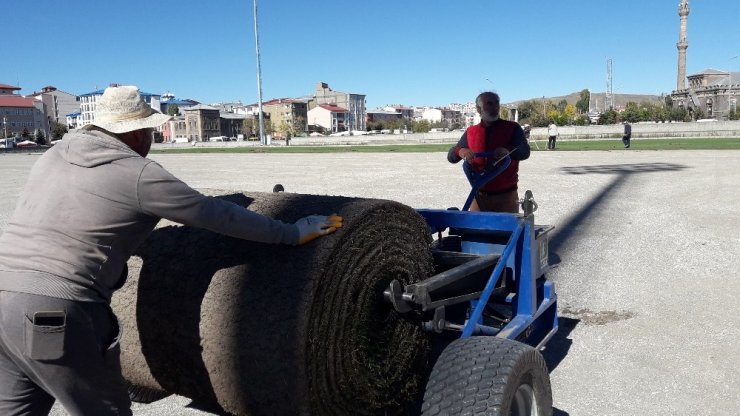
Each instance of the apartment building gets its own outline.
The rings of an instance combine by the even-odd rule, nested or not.
[[[39,129],[44,132],[45,137],[49,138],[49,124],[43,112],[43,103],[32,98],[27,98],[14,93],[22,88],[4,84],[0,84],[0,112],[2,127],[0,134],[3,138],[19,136],[25,131],[34,136]]]
[[[462,116],[460,112],[456,110],[452,110],[447,108],[426,108],[423,112],[421,117],[425,120],[429,121],[433,123],[438,122],[445,122],[449,124],[462,122]]]
[[[310,110],[319,105],[330,105],[345,109],[347,113],[346,126],[346,130],[366,130],[366,96],[361,94],[357,94],[334,91],[329,87],[327,83],[319,82],[316,86],[314,93],[314,97],[310,106]]]
[[[264,113],[268,114],[271,122],[275,137],[286,137],[289,131],[293,135],[307,131],[308,108],[308,104],[307,100],[284,98],[279,99],[274,99],[264,103],[262,107]]]
[[[377,122],[383,122],[402,119],[403,117],[401,113],[394,111],[390,111],[383,109],[377,109],[375,110],[367,111],[366,116],[366,120],[367,124]]]
[[[392,105],[388,105],[383,108],[384,111],[392,111],[401,114],[402,118],[410,120],[414,120],[414,108],[410,107],[403,106],[398,104],[394,104]]]
[[[308,111],[308,123],[310,131],[324,130],[333,133],[350,130],[347,121],[350,113],[345,109],[334,105],[321,104]]]
[[[44,86],[39,93],[38,91],[28,95],[43,104],[43,112],[49,123],[55,122],[60,124],[67,125],[67,115],[78,112],[80,108],[80,99],[75,95],[59,90],[53,86]]]

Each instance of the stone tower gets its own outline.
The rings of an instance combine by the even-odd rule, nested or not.
[[[688,0],[681,0],[678,13],[680,17],[680,31],[679,40],[677,44],[678,54],[678,65],[677,86],[677,90],[682,90],[686,88],[685,82],[686,76],[686,49],[688,48],[687,33],[687,19],[690,11],[689,9]]]

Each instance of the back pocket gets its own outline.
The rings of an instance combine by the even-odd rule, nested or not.
[[[66,327],[66,313],[63,311],[40,311],[34,313],[32,317],[26,316],[24,324],[25,346],[25,355],[29,358],[37,360],[55,360],[61,358],[64,354]]]

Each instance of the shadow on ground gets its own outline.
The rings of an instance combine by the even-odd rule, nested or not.
[[[585,202],[581,208],[572,214],[558,227],[554,231],[550,238],[549,251],[549,258],[550,264],[555,265],[561,262],[558,252],[577,241],[576,231],[580,225],[586,222],[595,214],[600,212],[599,208],[621,188],[622,188],[631,176],[637,174],[671,172],[689,168],[689,166],[671,163],[641,163],[637,164],[602,165],[562,167],[561,171],[566,174],[577,175],[602,174],[615,175],[614,179],[603,188],[589,201]]]

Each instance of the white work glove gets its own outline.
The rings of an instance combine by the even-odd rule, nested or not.
[[[342,227],[342,217],[335,214],[329,216],[319,215],[312,215],[299,219],[295,223],[299,231],[299,245],[302,245],[319,237],[333,233],[337,229]]]

